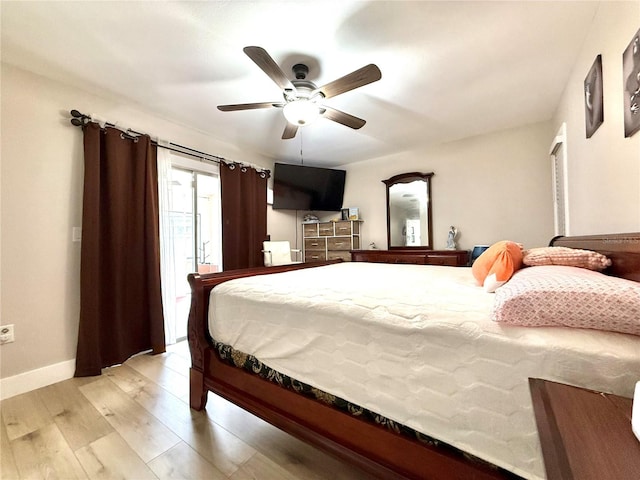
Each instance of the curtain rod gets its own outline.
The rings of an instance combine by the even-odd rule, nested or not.
[[[155,146],[179,153],[215,163],[238,164],[244,165],[240,162],[236,162],[230,161],[222,157],[204,152],[188,147],[171,142],[166,145],[160,143],[152,138],[151,143]],[[70,111],[71,116],[70,123],[74,126],[83,127],[89,122],[94,121],[99,122],[88,115],[82,113],[74,109]],[[105,121],[105,126],[109,126],[120,130],[125,134],[135,136],[145,134],[128,128],[124,130],[116,125]],[[248,165],[257,170],[269,174],[270,170],[254,165]]]

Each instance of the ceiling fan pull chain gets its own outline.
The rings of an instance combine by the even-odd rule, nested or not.
[[[303,133],[301,130],[300,135],[300,147],[301,165],[305,164],[304,163],[303,154]]]

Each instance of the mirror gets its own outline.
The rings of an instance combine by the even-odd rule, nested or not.
[[[431,197],[430,180],[434,173],[422,173],[414,172],[394,176],[382,182],[386,184],[387,208],[387,240],[389,249],[432,249],[432,228]]]

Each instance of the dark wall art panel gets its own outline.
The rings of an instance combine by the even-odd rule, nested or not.
[[[623,53],[624,109],[624,123],[625,137],[630,137],[640,129],[640,28]]]
[[[598,55],[595,60],[584,81],[585,111],[586,138],[590,138],[604,121],[603,98],[602,63],[602,56]]]

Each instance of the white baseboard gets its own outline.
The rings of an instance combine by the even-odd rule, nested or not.
[[[0,379],[0,400],[2,400],[65,380],[72,378],[75,371],[75,359],[62,362],[26,372],[10,377]]]

